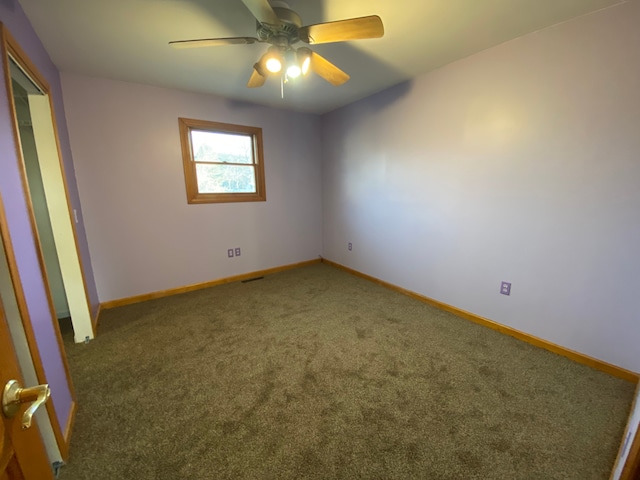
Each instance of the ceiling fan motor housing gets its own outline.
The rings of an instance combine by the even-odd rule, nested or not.
[[[299,41],[298,30],[302,25],[301,17],[295,12],[288,8],[278,6],[274,6],[273,10],[281,21],[280,25],[275,26],[264,24],[257,22],[257,35],[260,41],[266,42],[281,47],[286,47]]]

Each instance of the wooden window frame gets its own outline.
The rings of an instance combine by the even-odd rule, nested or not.
[[[221,203],[266,201],[262,129],[258,127],[240,125],[185,118],[179,117],[179,126],[183,163],[188,204]],[[194,130],[208,131],[219,133],[239,134],[253,137],[253,154],[256,189],[255,193],[199,193],[198,188],[196,166],[193,155],[190,132]]]

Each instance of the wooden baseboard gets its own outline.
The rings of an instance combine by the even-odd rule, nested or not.
[[[323,260],[319,258],[311,260],[272,268],[214,280],[155,292],[119,299],[104,302],[100,304],[100,310],[118,307],[160,298],[207,288],[223,284],[235,282],[276,273],[283,271],[319,263]]]
[[[566,348],[543,339],[498,323],[494,321],[403,288],[365,274],[324,258],[311,260],[214,280],[206,282],[109,301],[101,303],[96,318],[96,326],[99,313],[103,310],[197,290],[271,274],[286,270],[297,268],[321,262],[403,294],[415,299],[479,324],[539,347],[563,356],[577,362],[631,382],[638,383],[640,379],[639,374]]]
[[[640,380],[639,374],[569,349],[499,323],[436,300],[411,291],[357,271],[323,258],[322,262],[364,279],[371,281],[380,285],[463,318],[498,331],[533,345],[561,355],[579,363],[586,365],[619,378],[636,383]]]

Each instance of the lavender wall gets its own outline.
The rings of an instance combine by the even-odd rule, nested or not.
[[[640,372],[638,351],[640,299],[640,187],[640,61],[640,2],[630,2],[558,25],[476,54],[323,117],[323,194],[324,256],[373,276],[619,366]],[[501,280],[512,282],[511,297],[499,295]],[[347,251],[347,242],[353,242],[353,252]]]
[[[321,253],[321,177],[319,131],[320,117],[231,101],[218,97],[64,73],[62,80],[70,137],[99,297],[103,302],[318,258]],[[263,128],[267,202],[187,205],[178,126],[178,117],[183,117],[255,126]],[[227,248],[242,248],[242,256],[231,259],[227,258]]]
[[[60,425],[65,428],[72,401],[62,359],[62,355],[57,342],[39,263],[20,175],[19,162],[14,146],[12,119],[6,94],[6,83],[3,75],[0,81],[0,192],[3,198],[16,259],[32,323],[48,381],[52,388],[52,399]],[[81,214],[69,144],[58,71],[52,63],[17,1],[7,0],[0,2],[0,20],[12,35],[50,84],[68,185],[73,207]],[[92,307],[97,310],[98,300],[84,230],[81,223],[77,226],[80,246]]]

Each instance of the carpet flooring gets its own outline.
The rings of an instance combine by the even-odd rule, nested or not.
[[[88,344],[75,345],[67,335],[65,343],[78,399],[78,409],[68,463],[61,471],[61,480],[102,479],[443,479],[608,479],[617,452],[636,386],[460,318],[331,267],[319,264],[267,276],[259,281],[230,284],[101,312],[98,338]]]

